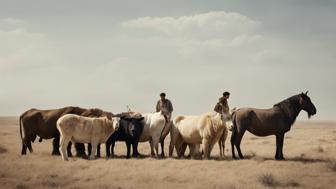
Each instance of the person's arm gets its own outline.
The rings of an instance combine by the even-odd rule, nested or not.
[[[158,101],[156,105],[156,112],[159,112],[160,110],[160,101]]]
[[[168,111],[173,112],[173,106],[170,100],[169,103],[169,108],[170,110]]]
[[[220,103],[216,103],[215,108],[214,106],[214,111],[219,112],[221,112],[221,104]]]

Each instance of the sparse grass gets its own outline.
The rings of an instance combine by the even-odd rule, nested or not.
[[[300,183],[299,183],[295,181],[292,180],[285,184],[286,187],[300,187]]]
[[[5,153],[7,153],[8,150],[4,147],[2,146],[0,146],[0,154]]]
[[[270,173],[266,173],[264,174],[263,174],[258,177],[258,181],[263,184],[263,185],[267,187],[271,187],[275,188],[279,186],[280,186],[280,182],[276,180],[272,174]]]
[[[322,162],[326,162],[327,160],[319,158],[311,158],[307,157],[303,154],[301,154],[301,156],[288,159],[287,160],[299,162],[306,163],[313,163]]]
[[[323,153],[325,151],[323,147],[322,146],[318,146],[317,149],[318,152]]]
[[[328,168],[333,171],[336,172],[336,160],[329,160],[327,163]]]
[[[42,181],[41,184],[43,187],[52,188],[56,188],[61,186],[61,184],[56,182],[57,181],[49,180],[51,179],[46,179]]]
[[[6,178],[7,176],[7,174],[5,173],[0,173],[0,178]]]
[[[22,183],[18,184],[14,187],[17,189],[29,189],[30,187],[24,184],[20,184]]]

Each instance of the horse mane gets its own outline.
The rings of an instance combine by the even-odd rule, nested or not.
[[[273,106],[273,107],[277,107],[281,109],[285,115],[286,122],[290,124],[291,125],[294,123],[301,109],[299,102],[299,95],[294,95],[274,105]]]
[[[215,131],[216,132],[218,131],[221,126],[225,124],[222,120],[221,114],[217,112],[208,112],[210,113],[206,113],[205,116],[206,116],[211,120],[213,128]]]

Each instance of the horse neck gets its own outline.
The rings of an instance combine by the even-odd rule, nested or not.
[[[218,113],[216,114],[210,119],[212,119],[212,123],[213,121],[218,128],[219,125],[219,127],[225,124],[226,121],[224,120],[221,114]]]
[[[280,107],[285,113],[289,120],[288,121],[291,126],[295,121],[297,117],[302,109],[300,106],[299,101],[298,99],[292,99],[291,101],[290,99],[288,103],[287,103],[289,107],[285,107],[285,108],[280,106]]]

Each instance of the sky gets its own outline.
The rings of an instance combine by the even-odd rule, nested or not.
[[[270,108],[276,103],[288,97],[309,90],[308,94],[318,110],[314,120],[336,120],[336,87],[335,82],[336,60],[336,1],[329,0],[319,1],[315,0],[277,1],[266,0],[246,1],[234,0],[228,1],[176,0],[98,1],[34,0],[30,1],[0,0],[0,115],[18,115],[30,108],[50,109],[71,105],[89,108],[95,107],[116,113],[126,111],[128,105],[133,111],[152,112],[161,92],[165,92],[174,105],[174,114],[198,114],[211,111],[224,91],[230,91],[229,107],[245,107]],[[299,119],[307,120],[307,114],[301,113]]]

